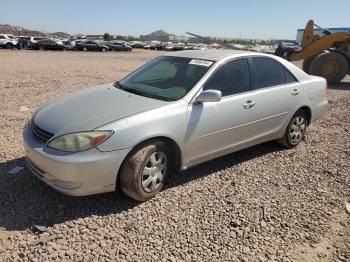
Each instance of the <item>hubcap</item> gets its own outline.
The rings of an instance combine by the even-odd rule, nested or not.
[[[143,170],[142,175],[142,186],[143,190],[147,192],[151,192],[157,189],[161,184],[163,180],[166,173],[167,167],[167,158],[165,153],[160,151],[158,151],[154,153],[147,159],[146,164]]]
[[[289,134],[289,138],[292,143],[295,144],[299,143],[302,139],[304,135],[306,126],[306,122],[304,118],[300,116],[297,116],[293,121],[290,127]]]

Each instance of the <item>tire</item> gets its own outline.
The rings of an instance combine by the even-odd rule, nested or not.
[[[292,148],[298,145],[303,139],[305,135],[306,130],[308,123],[307,116],[304,110],[298,110],[291,119],[286,129],[285,133],[283,137],[277,140],[278,143],[287,148]]]
[[[328,84],[334,84],[338,83],[343,80],[349,70],[349,63],[345,57],[341,54],[336,52],[325,52],[317,56],[316,56],[310,64],[310,74],[323,77],[327,79]]]
[[[11,43],[7,43],[6,45],[6,49],[13,49],[14,47],[15,46]]]
[[[84,52],[88,51],[86,47],[84,47],[83,50]]]
[[[101,51],[103,52],[106,52],[106,49],[104,48],[103,47]]]
[[[119,175],[119,180],[120,186],[123,192],[130,197],[139,201],[146,201],[154,197],[162,188],[166,179],[171,171],[170,156],[169,149],[163,141],[159,141],[157,140],[136,148],[131,152],[122,165],[120,174]]]
[[[315,57],[312,57],[308,58],[303,61],[302,68],[304,72],[309,74],[310,70],[310,65],[314,58]]]

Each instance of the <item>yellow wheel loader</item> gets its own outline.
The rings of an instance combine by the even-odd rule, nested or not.
[[[303,69],[306,73],[324,77],[329,84],[336,84],[343,80],[346,75],[350,73],[350,32],[332,32],[315,24],[313,20],[310,20],[307,24],[302,39],[301,48],[297,49],[288,47],[283,43],[281,43],[276,50],[275,55],[283,57],[290,61],[294,61],[303,60]],[[314,33],[314,27],[321,29],[323,34],[322,36]]]

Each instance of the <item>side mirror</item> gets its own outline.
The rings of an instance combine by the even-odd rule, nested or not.
[[[222,95],[221,91],[217,90],[204,90],[206,91],[202,91],[196,98],[194,102],[195,103],[213,102],[217,102],[221,100],[222,96]]]

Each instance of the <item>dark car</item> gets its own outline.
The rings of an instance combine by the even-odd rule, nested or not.
[[[171,44],[173,45],[169,45],[165,46],[164,50],[167,51],[180,51],[185,49],[185,46],[182,44]]]
[[[75,48],[76,50],[83,51],[100,51],[104,52],[109,50],[108,46],[107,45],[103,45],[93,41],[86,41],[82,42],[76,43]]]
[[[132,48],[143,48],[143,44],[140,42],[133,42],[131,45]]]
[[[69,47],[61,43],[48,39],[44,39],[34,43],[30,43],[30,48],[34,50],[68,50],[69,48]]]
[[[121,43],[111,43],[107,45],[109,48],[109,50],[114,51],[132,51],[132,47],[131,47],[128,45]]]
[[[164,49],[166,45],[161,43],[153,43],[155,44],[151,44],[150,47],[151,50],[164,50]]]

